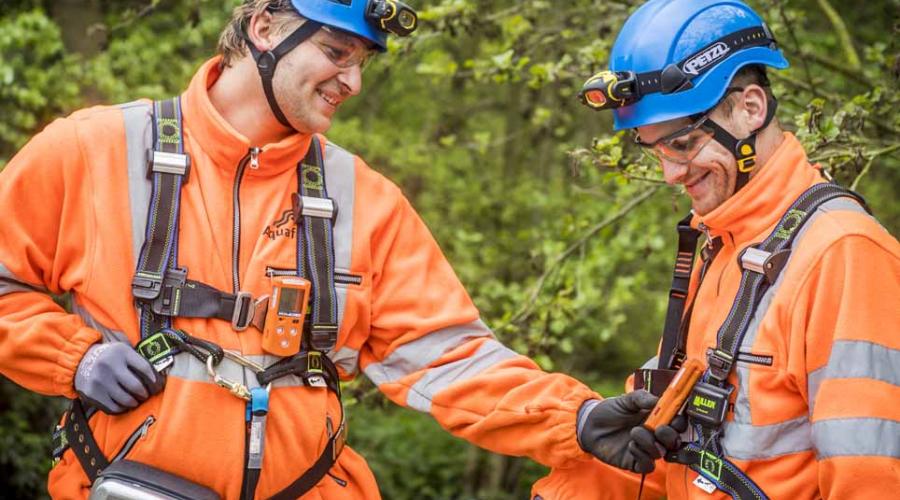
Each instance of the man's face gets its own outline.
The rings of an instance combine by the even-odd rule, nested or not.
[[[694,211],[701,216],[707,214],[725,202],[734,192],[737,175],[737,164],[735,156],[715,140],[709,140],[709,133],[700,129],[673,139],[671,144],[676,148],[690,148],[693,142],[707,140],[693,159],[686,163],[676,162],[659,155],[659,157],[665,180],[669,185],[682,185],[691,199]],[[690,125],[691,120],[683,118],[637,128],[640,140],[645,143],[650,143],[674,133]],[[709,117],[728,131],[740,137],[745,135],[744,131],[736,131],[730,112],[726,112],[723,106],[719,106]]]
[[[357,37],[321,28],[317,33],[283,57],[277,67],[273,82],[274,92],[280,107],[288,120],[295,129],[303,133],[322,133],[330,128],[332,117],[338,108],[346,99],[359,93],[361,89],[361,64],[352,64],[343,68],[347,53],[369,52],[368,44]]]

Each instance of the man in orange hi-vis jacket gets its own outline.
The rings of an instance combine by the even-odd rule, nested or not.
[[[858,196],[826,180],[819,165],[811,164],[796,136],[782,130],[774,116],[776,101],[766,79],[766,66],[782,70],[787,64],[765,22],[740,0],[651,0],[634,12],[622,28],[610,54],[610,69],[588,80],[581,94],[585,104],[597,110],[613,110],[616,129],[635,129],[637,142],[657,155],[667,183],[683,186],[692,203],[693,212],[678,225],[679,243],[668,314],[658,357],[647,363],[629,382],[659,394],[674,370],[689,358],[703,361],[706,371],[688,396],[681,416],[653,432],[641,426],[632,429],[632,447],[649,458],[666,458],[648,478],[644,498],[697,499],[856,499],[897,498],[900,484],[900,245],[868,212]],[[558,467],[534,486],[535,499],[637,498],[637,480],[596,461],[587,460]],[[694,251],[704,232],[706,243],[694,269]]]
[[[528,456],[550,466],[593,456],[630,470],[646,469],[627,449],[630,432],[657,400],[646,391],[602,401],[593,416],[590,438],[576,439],[578,409],[600,396],[568,376],[544,373],[529,359],[502,346],[486,326],[422,221],[395,185],[322,136],[342,102],[361,91],[361,68],[374,51],[384,51],[388,34],[408,35],[416,28],[416,13],[402,2],[371,0],[246,0],[220,39],[220,55],[204,64],[180,98],[82,110],[49,125],[12,159],[0,176],[0,209],[5,221],[0,236],[0,373],[34,391],[73,400],[54,434],[56,464],[49,475],[49,492],[56,498],[124,498],[151,490],[173,498],[243,498],[378,499],[376,481],[362,457],[343,445],[346,432],[339,382],[364,372],[393,402],[432,415],[447,431],[495,452]],[[48,294],[72,292],[72,314],[65,312]]]

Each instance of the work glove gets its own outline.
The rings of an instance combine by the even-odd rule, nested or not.
[[[606,463],[622,469],[640,473],[652,471],[654,466],[651,458],[632,443],[631,432],[632,428],[642,423],[659,398],[646,391],[640,390],[604,400],[588,400],[579,408],[577,432],[578,441],[581,448]]]
[[[122,342],[97,343],[89,348],[77,367],[74,385],[79,396],[86,402],[109,414],[118,414],[134,408],[151,396],[161,391],[165,383],[165,377],[156,371],[150,363],[136,352],[129,344]]]
[[[669,425],[658,426],[654,432],[642,426],[632,428],[630,434],[632,441],[628,446],[634,454],[654,460],[663,457],[666,452],[676,451],[681,448],[681,442],[680,435],[687,430],[689,420],[683,415],[677,415]]]

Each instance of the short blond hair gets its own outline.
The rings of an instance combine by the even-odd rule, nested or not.
[[[247,54],[246,42],[242,33],[243,27],[249,27],[251,17],[268,11],[273,17],[273,32],[278,35],[291,31],[301,24],[304,20],[297,12],[289,0],[245,0],[242,4],[234,9],[231,20],[221,33],[218,44],[218,53],[223,56],[221,64],[224,68],[230,66],[233,61]]]

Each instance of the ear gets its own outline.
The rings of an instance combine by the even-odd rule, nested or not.
[[[734,120],[744,122],[740,124],[741,128],[746,127],[746,132],[748,133],[761,127],[765,121],[766,116],[768,109],[768,104],[766,91],[760,86],[756,84],[748,84],[743,92],[739,94],[737,102],[735,103]]]
[[[273,37],[273,18],[271,13],[267,11],[263,11],[252,16],[248,28],[248,36],[258,50],[262,52],[269,50],[275,47],[275,41]]]

